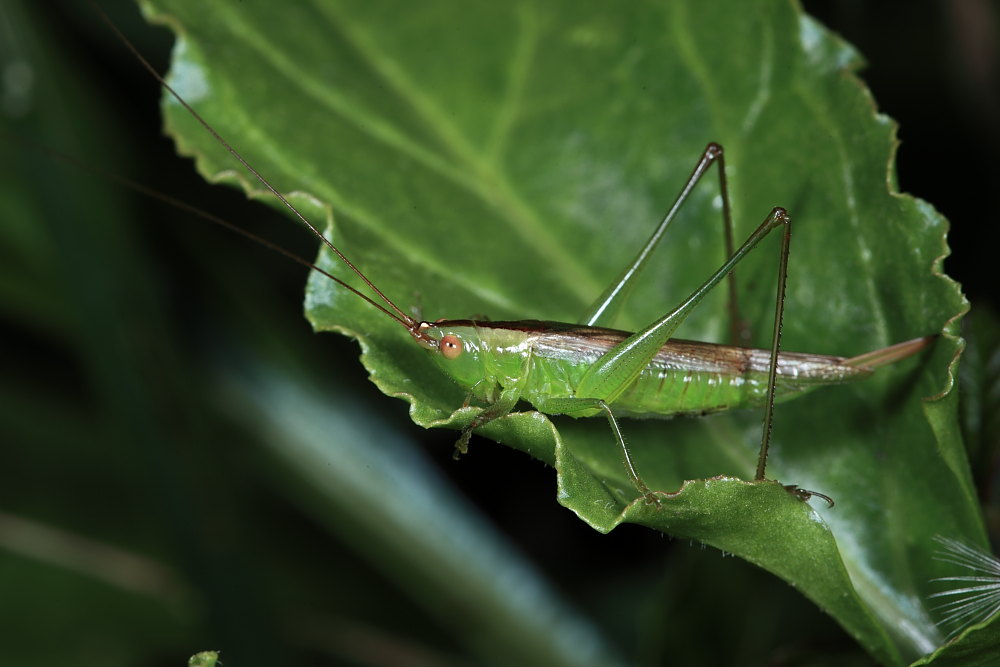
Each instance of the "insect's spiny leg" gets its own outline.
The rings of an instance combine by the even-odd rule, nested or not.
[[[706,152],[714,151],[715,159],[718,164],[719,188],[722,201],[724,232],[726,259],[735,253],[735,236],[730,199],[729,195],[724,152],[721,146],[713,142],[706,148]],[[727,275],[727,307],[729,312],[730,326],[730,344],[738,346],[749,346],[751,338],[750,328],[740,315],[737,284],[734,270]]]
[[[791,221],[784,209],[776,209],[772,214],[778,222],[783,224],[782,242],[779,260],[777,292],[769,369],[767,395],[762,432],[762,439],[755,479],[760,480],[765,479],[765,470],[772,429],[777,368],[777,364],[783,320],[783,316],[788,259],[790,242]]]
[[[639,475],[626,442],[616,419],[611,409],[605,401],[601,400],[596,403],[604,412],[607,417],[616,441],[622,453],[623,461],[626,472],[636,488],[644,498],[646,503],[659,506],[659,500],[642,479]]]

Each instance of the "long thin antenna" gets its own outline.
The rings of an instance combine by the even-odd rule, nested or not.
[[[26,144],[58,161],[73,165],[76,168],[96,174],[103,178],[109,179],[141,194],[193,215],[197,216],[219,225],[275,252],[330,279],[367,302],[404,326],[410,328],[410,323],[401,319],[399,316],[356,288],[309,261],[299,256],[285,248],[257,235],[234,223],[172,196],[111,171],[89,164],[70,155],[23,137],[8,135],[11,140]]]
[[[102,20],[141,64],[185,109],[202,127],[272,194],[293,213],[296,218],[301,222],[373,291],[380,298],[395,312],[394,319],[403,324],[414,338],[425,344],[434,342],[420,331],[420,323],[407,314],[381,291],[335,246],[302,214],[260,173],[232,146],[178,93],[174,90],[112,21],[103,10],[94,0],[89,0],[90,5]],[[344,281],[334,278],[338,284],[345,285]],[[367,302],[375,302],[366,297]],[[361,294],[352,288],[353,293]],[[249,232],[244,233],[251,236]]]

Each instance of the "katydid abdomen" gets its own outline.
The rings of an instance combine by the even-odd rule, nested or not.
[[[630,336],[627,331],[532,320],[507,322],[455,320],[438,322],[424,330],[433,337],[460,345],[460,354],[434,354],[441,368],[470,394],[488,403],[495,403],[502,389],[516,389],[518,397],[541,411],[583,417],[600,414],[602,410],[589,406],[578,409],[554,409],[554,400],[593,398],[577,394],[585,372],[603,355]],[[766,403],[771,351],[675,339],[667,342],[634,380],[611,404],[618,416],[660,418],[691,414],[706,414],[729,409],[759,407]],[[911,353],[926,343],[922,338],[893,348],[893,353],[850,358],[790,352],[778,353],[775,401],[787,400],[819,387],[866,378],[874,368]]]
[[[767,401],[770,351],[683,340],[670,340],[633,383],[613,404],[617,413],[631,417],[666,417],[691,414],[706,414],[730,409],[763,407]],[[820,386],[864,378],[871,373],[871,369],[852,367],[844,364],[845,358],[796,353],[780,352],[777,361],[776,403],[793,398]]]

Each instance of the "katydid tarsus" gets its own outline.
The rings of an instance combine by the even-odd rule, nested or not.
[[[722,147],[710,142],[671,207],[636,257],[576,324],[532,320],[500,321],[461,319],[417,320],[395,304],[168,84],[105,16],[104,20],[147,69],[207,131],[371,290],[371,296],[303,260],[298,259],[373,305],[404,328],[415,342],[432,354],[439,368],[467,391],[467,404],[477,400],[484,407],[462,430],[455,452],[465,452],[473,430],[511,413],[523,401],[545,414],[578,417],[603,416],[608,422],[630,481],[646,502],[659,503],[658,494],[647,486],[635,466],[617,417],[667,417],[690,414],[705,414],[735,408],[760,407],[765,411],[755,479],[764,480],[775,404],[820,386],[864,378],[876,368],[913,355],[932,341],[931,337],[918,338],[851,358],[779,351],[792,220],[784,209],[776,207],[738,248],[733,241],[733,227]],[[727,260],[698,288],[661,318],[633,333],[608,328],[623,305],[631,287],[684,202],[706,172],[717,162]],[[727,277],[734,344],[743,330],[737,312],[734,267],[773,230],[782,230],[771,348],[761,349],[672,339],[675,331],[707,294]],[[816,493],[789,487],[805,499]]]

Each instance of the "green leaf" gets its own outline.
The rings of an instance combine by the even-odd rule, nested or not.
[[[527,411],[488,425],[481,433],[556,466],[559,501],[601,532],[629,520],[731,551],[787,579],[840,621],[878,660],[894,665],[929,652],[944,639],[924,599],[941,568],[932,560],[935,533],[982,545],[985,536],[950,393],[962,344],[954,327],[967,306],[957,286],[941,273],[947,223],[928,204],[894,191],[894,127],[851,73],[860,60],[850,48],[785,1],[636,4],[527,2],[485,4],[332,2],[275,3],[155,3],[180,37],[171,79],[184,96],[282,191],[304,193],[295,198],[347,256],[404,309],[419,305],[425,317],[575,320],[617,274],[658,222],[708,140],[724,144],[738,237],[745,237],[776,204],[790,209],[794,219],[783,349],[850,356],[914,337],[942,333],[928,353],[885,369],[858,385],[828,388],[777,409],[770,476],[831,495],[837,507],[806,507],[772,483],[749,484],[759,441],[759,412],[729,414],[698,420],[626,422],[623,426],[647,484],[672,495],[659,510],[638,504],[603,420],[550,419]],[[458,426],[470,418],[462,394],[396,324],[349,293],[314,275],[307,293],[307,314],[318,329],[341,331],[358,339],[372,380],[387,394],[410,401],[413,421],[425,426]],[[624,326],[637,328],[662,314],[697,286],[722,261],[722,235],[715,185],[708,181],[697,188],[633,294]],[[766,242],[737,268],[743,313],[754,323],[757,346],[768,344],[777,258],[777,239]],[[169,98],[169,129],[208,177],[239,183],[256,196],[262,190]],[[684,337],[720,341],[726,325],[723,293],[719,289],[678,332]],[[323,254],[320,262],[347,279],[346,270]]]

